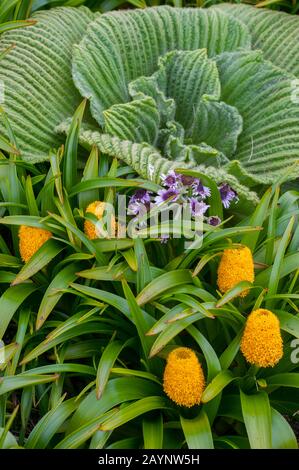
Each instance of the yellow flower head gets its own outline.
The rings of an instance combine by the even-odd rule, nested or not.
[[[20,254],[22,259],[26,264],[34,254],[46,241],[52,237],[52,232],[39,228],[22,225],[19,230],[19,248]]]
[[[111,224],[108,224],[108,220],[106,228],[97,227],[97,225],[89,220],[85,220],[84,225],[84,231],[88,238],[92,240],[95,239],[103,237],[103,232],[107,237],[107,230],[109,234],[109,229],[110,229],[109,225],[111,225],[111,231],[114,237],[116,230],[116,224],[115,217],[111,214]],[[94,201],[93,203],[89,204],[87,208],[86,207],[86,212],[94,214],[98,220],[102,219],[104,214],[106,202]]]
[[[283,344],[280,329],[280,325],[278,317],[270,311],[265,309],[259,309],[254,311],[248,316],[241,343],[241,350],[247,361],[251,364],[261,367],[272,367],[279,362],[283,355]]]
[[[172,401],[181,406],[190,407],[200,403],[205,384],[205,380],[202,368],[194,351],[185,347],[180,347],[173,350],[167,357],[167,363],[164,372],[163,385],[164,391]]]
[[[225,249],[218,267],[218,277],[217,282],[219,290],[224,293],[242,281],[254,282],[254,265],[251,250],[247,247],[243,247],[238,249]],[[240,295],[241,297],[245,297],[249,291],[243,291]]]

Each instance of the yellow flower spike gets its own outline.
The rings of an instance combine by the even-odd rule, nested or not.
[[[201,398],[205,385],[205,379],[201,365],[194,351],[191,349],[184,347],[179,347],[170,352],[167,358],[167,363],[164,371],[163,384],[164,391],[172,401],[181,406],[190,407],[200,403]]]
[[[47,230],[29,226],[21,225],[18,233],[19,237],[19,249],[22,260],[27,263],[30,259],[41,246],[48,240],[52,237],[52,233]]]
[[[279,320],[275,314],[268,310],[264,309],[257,309],[250,314],[247,319],[241,342],[241,351],[249,363],[261,367],[272,367],[277,364],[283,355],[283,344],[280,329],[280,325]]]
[[[98,220],[101,220],[104,214],[106,202],[97,201],[93,201],[86,209],[86,212],[94,214]],[[92,221],[86,220],[85,219],[84,226],[84,231],[88,238],[92,240],[99,238],[102,236],[99,229],[97,229],[96,225]],[[112,214],[111,219],[111,229],[114,235],[115,235],[116,229],[116,224],[114,216]]]
[[[219,289],[223,294],[242,281],[254,282],[254,264],[251,251],[247,246],[236,249],[228,249],[224,250],[218,269],[218,275],[217,284]],[[239,296],[244,297],[248,294],[248,291],[243,291]]]

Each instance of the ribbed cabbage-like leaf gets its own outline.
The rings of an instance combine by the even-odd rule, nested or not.
[[[292,89],[298,70],[298,52],[294,45],[298,43],[298,18],[270,11],[265,12],[241,5],[202,9],[161,7],[138,10],[119,11],[95,16],[92,21],[87,9],[57,9],[36,14],[37,25],[5,34],[0,42],[0,47],[6,48],[12,41],[18,45],[0,64],[0,77],[6,81],[7,91],[5,106],[24,158],[37,161],[46,158],[49,147],[60,144],[53,131],[72,114],[80,99],[78,92],[89,100],[91,113],[98,125],[92,131],[82,127],[80,139],[84,145],[97,144],[101,151],[119,158],[130,165],[143,176],[156,181],[170,168],[183,166],[196,169],[211,176],[218,182],[226,181],[249,200],[255,198],[239,181],[249,186],[259,183],[272,183],[289,169],[289,178],[299,176],[299,166],[294,165],[299,155],[299,108]],[[282,49],[288,39],[288,47],[285,54]],[[62,124],[59,130],[66,130],[68,124]],[[72,80],[69,74],[72,58]]]
[[[170,161],[186,162],[191,168],[201,165],[220,167],[238,176],[248,185],[274,182],[297,160],[299,153],[299,106],[292,99],[291,86],[294,75],[267,60],[261,51],[251,51],[251,42],[246,25],[216,8],[207,10],[162,7],[136,11],[119,12],[100,16],[90,25],[86,34],[74,51],[73,76],[75,83],[82,94],[90,99],[92,114],[104,132],[131,142],[149,144]],[[291,177],[297,176],[299,172],[295,167]]]
[[[237,108],[243,119],[243,132],[239,135],[236,157],[240,163],[243,173],[255,179],[256,182],[271,183],[285,172],[286,168],[298,160],[299,152],[299,108],[298,103],[293,102],[291,92],[292,75],[280,69],[264,59],[260,51],[252,52],[238,52],[220,55],[217,59],[217,63],[221,82],[221,98],[228,104]],[[299,172],[299,167],[294,169],[293,177],[298,176]]]
[[[233,51],[239,47],[250,48],[250,36],[246,27],[236,20],[216,11],[195,9],[179,9],[167,7],[159,7],[142,10],[108,13],[97,17],[88,29],[87,33],[79,45],[75,47],[74,52],[73,74],[75,83],[83,96],[90,98],[92,114],[99,123],[103,124],[103,111],[113,104],[130,101],[129,88],[129,83],[142,76],[148,76],[154,73],[158,66],[159,58],[164,56],[170,51],[193,50],[206,48],[209,56],[214,56],[224,51]]]
[[[193,121],[192,125],[186,135],[195,143],[206,142],[213,147],[215,147],[229,158],[231,156],[236,152],[238,137],[242,131],[243,125],[243,120],[236,107],[234,107],[222,102],[207,100],[202,100]]]
[[[34,18],[37,22],[34,26],[13,30],[2,35],[0,41],[0,53],[13,44],[14,48],[0,61],[0,82],[4,83],[5,100],[3,106],[6,112],[24,159],[35,162],[47,159],[50,147],[58,147],[60,140],[54,132],[54,127],[66,117],[72,115],[77,106],[81,102],[81,98],[73,83],[71,73],[72,46],[80,41],[93,15],[86,7],[79,8],[61,8],[35,13]],[[5,134],[4,124],[0,121],[0,134]]]
[[[213,6],[241,21],[250,29],[252,37],[252,47],[255,49],[260,49],[264,52],[264,57],[279,67],[299,77],[299,19],[298,15],[291,15],[283,12],[264,9],[242,4],[240,5],[226,3]]]

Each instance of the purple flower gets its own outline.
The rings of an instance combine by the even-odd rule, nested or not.
[[[170,236],[166,234],[162,234],[161,237],[161,244],[166,244],[168,241],[170,237],[168,237]]]
[[[128,204],[128,209],[127,211],[128,215],[139,215],[139,214],[144,212],[144,209],[142,209],[146,206],[140,202],[134,202]]]
[[[180,180],[180,175],[176,174],[172,169],[167,175],[162,175],[161,179],[162,181],[162,185],[169,188],[173,188],[177,186],[177,185]]]
[[[193,195],[199,196],[203,199],[210,196],[211,193],[210,188],[207,187],[202,184],[200,180],[198,180],[192,185],[193,189]]]
[[[133,203],[138,202],[145,204],[149,204],[151,199],[150,194],[147,190],[143,189],[140,189],[136,190],[132,197],[131,197],[129,201],[129,205]]]
[[[180,179],[181,183],[185,186],[190,186],[195,185],[199,183],[199,180],[196,178],[191,176],[185,175],[180,175]]]
[[[221,219],[217,216],[211,216],[207,219],[207,223],[212,226],[217,226],[221,223]]]
[[[203,216],[207,210],[210,206],[206,204],[202,201],[198,201],[198,199],[192,197],[189,201],[192,215],[196,217],[197,216]]]
[[[237,193],[226,183],[222,183],[218,188],[220,192],[221,199],[224,207],[227,209],[229,208],[232,201],[236,199],[237,201]]]
[[[147,190],[143,189],[139,189],[135,191],[135,192],[131,197],[129,201],[128,208],[128,212],[127,210],[128,215],[144,215],[150,205],[151,199],[150,193]]]
[[[155,200],[156,204],[160,204],[168,200],[168,199],[172,201],[173,202],[177,200],[179,196],[180,193],[179,190],[178,190],[174,188],[170,188],[168,189],[160,190],[159,189],[158,194],[155,198]]]

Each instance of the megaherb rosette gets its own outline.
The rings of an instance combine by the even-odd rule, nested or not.
[[[80,143],[88,147],[96,143],[101,152],[118,158],[131,166],[143,177],[159,182],[162,175],[176,168],[192,168],[211,177],[218,183],[228,182],[243,200],[256,201],[256,195],[246,188],[262,183],[272,183],[288,171],[288,178],[295,178],[299,173],[296,161],[299,155],[299,109],[295,93],[298,51],[298,35],[299,19],[280,13],[267,12],[267,17],[257,15],[253,27],[252,22],[247,26],[247,9],[236,6],[232,12],[217,8],[207,9],[182,9],[163,6],[141,10],[121,11],[94,16],[92,22],[87,9],[80,12],[81,30],[77,24],[79,17],[65,26],[65,18],[74,15],[73,9],[59,9],[36,15],[37,25],[4,35],[1,41],[1,49],[15,42],[16,46],[0,63],[0,78],[6,84],[7,96],[4,106],[24,159],[35,161],[47,159],[49,146],[58,145],[60,141],[54,131],[67,131],[69,124],[68,118],[78,102],[78,92],[89,100],[92,118],[80,130]],[[276,49],[281,55],[281,43],[288,38],[288,55],[293,61],[277,60]],[[46,75],[56,63],[65,65],[59,67],[59,74]],[[48,39],[55,34],[55,47]],[[67,48],[65,42],[66,34],[69,38]],[[61,23],[61,28],[57,28],[56,22]],[[38,40],[35,36],[38,27]]]

